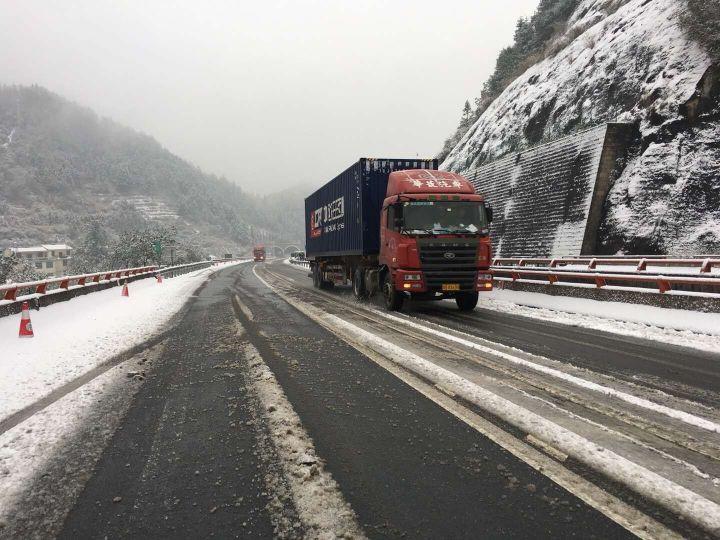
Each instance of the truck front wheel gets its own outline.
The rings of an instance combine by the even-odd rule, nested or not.
[[[383,293],[385,301],[385,306],[388,311],[398,311],[402,309],[404,298],[401,292],[396,290],[390,272],[388,272],[383,283]]]
[[[478,292],[466,292],[464,293],[458,293],[455,299],[458,307],[460,311],[472,311],[476,306],[478,302]]]

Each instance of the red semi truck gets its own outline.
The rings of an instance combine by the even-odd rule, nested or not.
[[[489,271],[492,256],[489,229],[492,212],[466,179],[456,173],[437,171],[437,160],[362,158],[305,200],[306,218],[306,253],[310,263],[314,286],[327,289],[337,284],[351,283],[356,297],[365,298],[378,291],[382,292],[388,310],[400,310],[406,299],[432,300],[454,298],[460,310],[472,310],[477,304],[479,292],[492,290],[492,277]]]
[[[266,254],[265,247],[262,245],[258,245],[253,248],[253,254],[254,262],[264,262],[266,258]]]

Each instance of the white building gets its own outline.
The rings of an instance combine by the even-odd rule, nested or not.
[[[41,246],[8,248],[5,252],[6,255],[13,253],[22,258],[27,259],[30,264],[39,274],[49,277],[58,277],[67,275],[69,268],[70,253],[73,248],[65,244],[50,244]]]

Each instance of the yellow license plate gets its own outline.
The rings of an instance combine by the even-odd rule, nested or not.
[[[460,285],[458,284],[442,284],[442,290],[445,291],[459,291],[460,289]]]

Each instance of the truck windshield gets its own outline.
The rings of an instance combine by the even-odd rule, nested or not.
[[[451,233],[488,234],[488,227],[484,203],[469,201],[409,201],[398,204],[401,215],[402,232],[413,234],[434,234]]]

